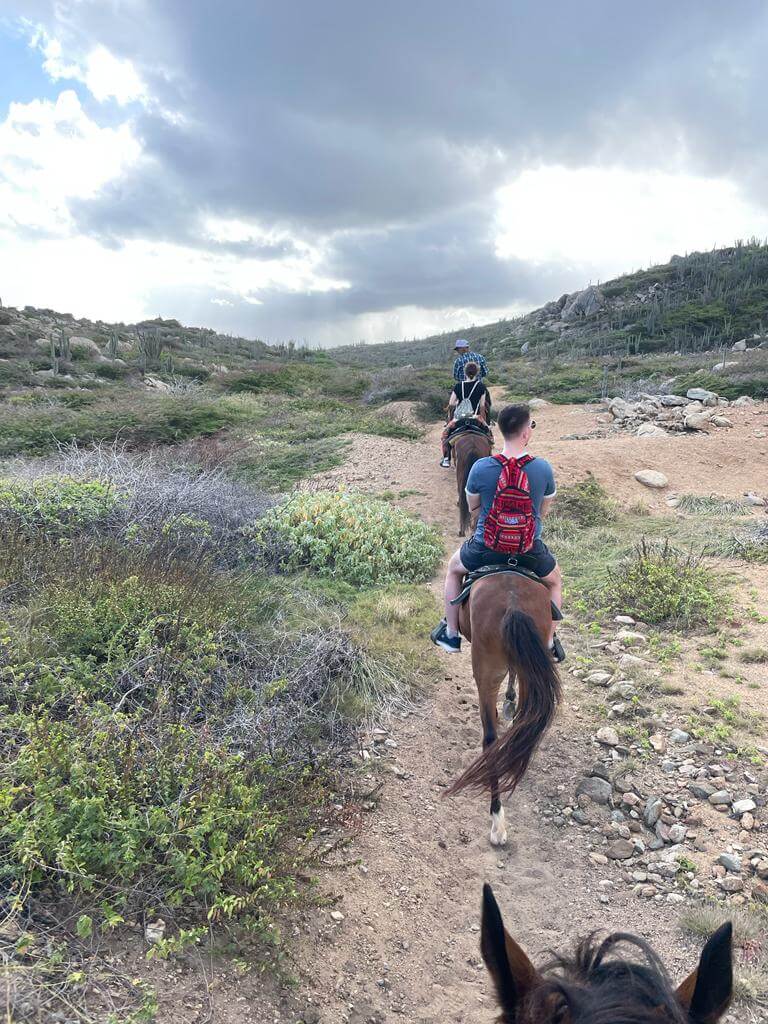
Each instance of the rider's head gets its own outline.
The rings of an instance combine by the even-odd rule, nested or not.
[[[469,348],[469,343],[464,339],[458,339],[455,343],[455,350],[458,355],[468,352]]]
[[[527,404],[514,404],[504,407],[500,412],[498,418],[498,427],[505,440],[516,440],[527,446],[532,433],[533,427],[530,408]]]
[[[473,380],[479,372],[479,368],[478,364],[473,362],[469,362],[463,367],[465,378],[469,380]]]

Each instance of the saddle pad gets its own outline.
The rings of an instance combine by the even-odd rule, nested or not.
[[[469,596],[474,583],[483,578],[500,573],[514,573],[536,582],[545,587],[540,577],[522,565],[515,565],[503,564],[483,566],[465,576],[461,593],[451,601],[451,605],[459,605],[465,602]],[[560,621],[563,617],[561,611],[551,602],[553,620]],[[519,555],[517,559],[524,559],[525,555]]]

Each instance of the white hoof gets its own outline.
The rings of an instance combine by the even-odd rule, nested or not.
[[[490,835],[490,841],[493,846],[502,846],[507,844],[507,832],[505,822],[505,816],[503,808],[497,813],[491,815],[492,821]]]

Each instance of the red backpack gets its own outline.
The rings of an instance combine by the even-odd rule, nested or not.
[[[509,554],[522,554],[530,550],[534,541],[536,523],[528,478],[524,467],[533,460],[533,456],[525,455],[519,458],[506,458],[499,453],[493,456],[502,466],[496,491],[484,525],[483,541],[486,546],[497,552]]]

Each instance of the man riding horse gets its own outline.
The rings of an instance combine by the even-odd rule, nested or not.
[[[548,460],[528,455],[528,448],[535,426],[528,405],[519,404],[505,407],[499,415],[498,425],[504,439],[502,455],[478,459],[471,469],[465,486],[470,512],[478,517],[474,535],[450,558],[445,583],[445,617],[431,635],[432,641],[450,654],[461,651],[461,636],[459,630],[459,606],[452,603],[461,593],[464,576],[484,566],[519,564],[533,572],[547,588],[552,605],[559,611],[562,599],[562,576],[556,560],[542,539],[542,521],[551,507],[556,491],[553,469]],[[553,620],[549,634],[549,648],[556,662],[564,660],[565,654],[556,634]],[[503,512],[504,500],[511,500],[514,516]]]

